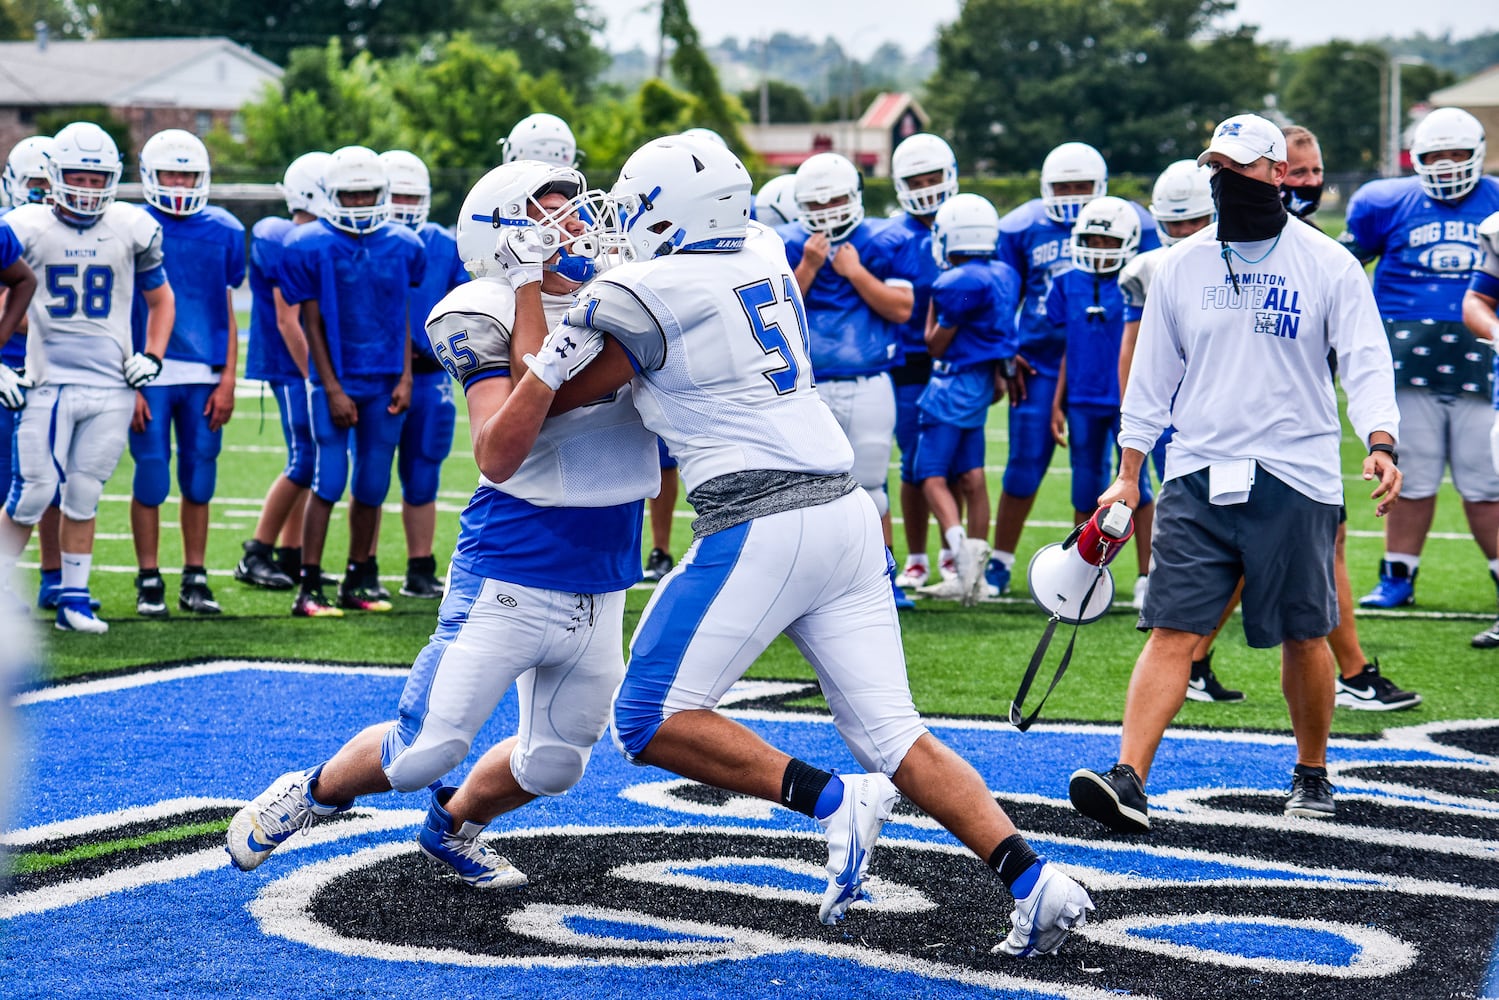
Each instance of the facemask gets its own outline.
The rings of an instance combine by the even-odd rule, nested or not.
[[[1292,187],[1283,185],[1280,189],[1280,197],[1289,214],[1305,220],[1318,210],[1323,192],[1323,184]]]
[[[1254,179],[1225,167],[1216,171],[1211,178],[1212,197],[1218,214],[1217,239],[1226,242],[1249,242],[1269,239],[1280,233],[1288,219],[1286,207],[1282,203],[1278,186]]]

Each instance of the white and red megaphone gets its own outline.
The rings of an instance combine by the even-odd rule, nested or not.
[[[1033,599],[1039,607],[1068,625],[1094,622],[1108,611],[1116,591],[1107,566],[1132,536],[1134,529],[1131,510],[1121,501],[1098,509],[1089,520],[1080,525],[1062,542],[1045,545],[1033,557],[1028,570],[1028,583]]]

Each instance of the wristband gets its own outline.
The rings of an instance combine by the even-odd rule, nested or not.
[[[1394,445],[1382,442],[1369,445],[1369,453],[1382,452],[1390,456],[1392,464],[1398,465],[1398,453]]]

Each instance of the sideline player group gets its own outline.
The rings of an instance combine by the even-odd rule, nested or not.
[[[743,164],[708,130],[655,140],[632,155],[609,193],[588,190],[565,122],[543,114],[522,121],[464,203],[454,235],[428,221],[428,170],[412,153],[351,147],[299,157],[282,182],[291,219],[261,220],[250,234],[208,201],[210,164],[200,140],[173,129],[141,149],[144,209],[113,200],[124,165],[111,138],[89,122],[17,146],[6,167],[10,211],[0,222],[0,342],[28,336],[25,357],[0,368],[0,403],[15,414],[13,476],[0,533],[5,576],[40,523],[44,603],[63,630],[105,632],[87,587],[96,503],[127,443],[137,464],[131,509],[140,615],[168,614],[158,558],[160,513],[176,452],[185,561],[177,606],[194,615],[220,612],[202,565],[221,429],[232,414],[238,338],[229,292],[248,275],[254,296],[246,375],[268,382],[281,409],[288,454],[235,576],[256,586],[296,591],[292,614],[320,618],[390,608],[373,555],[393,464],[399,472],[408,560],[403,594],[442,599],[438,629],[414,666],[395,719],[367,727],[321,764],[282,776],[234,818],[227,845],[236,867],[254,869],[288,836],[372,793],[434,787],[421,850],[472,886],[518,886],[526,877],[478,839],[497,815],[573,787],[606,728],[626,757],[806,813],[828,833],[830,878],[819,916],[831,924],[859,899],[870,851],[901,794],[935,818],[990,866],[1015,899],[1010,935],[995,949],[1016,956],[1053,952],[1093,907],[1084,889],[1031,850],[971,767],[924,728],[909,696],[897,612],[917,593],[969,603],[1007,591],[1021,532],[1057,444],[1068,447],[1078,523],[1105,497],[1128,496],[1137,511],[1142,621],[1165,622],[1150,592],[1150,475],[1114,481],[1125,390],[1153,279],[1218,213],[1249,235],[1275,213],[1308,219],[1320,200],[1320,150],[1250,115],[1224,122],[1204,159],[1171,164],[1157,182],[1149,210],[1108,195],[1105,159],[1085,143],[1063,143],[1042,164],[1040,197],[1002,216],[982,196],[959,193],[957,160],[938,136],[910,136],[892,156],[900,217],[866,219],[859,170],[839,154],[819,153],[754,196]],[[1418,397],[1400,445],[1425,474],[1406,489],[1427,506],[1449,460],[1481,548],[1499,546],[1499,524],[1484,519],[1495,462],[1444,451],[1493,375],[1454,315],[1490,344],[1499,334],[1499,184],[1482,176],[1483,132],[1466,112],[1439,108],[1416,131],[1417,177],[1356,193],[1344,242],[1360,260],[1381,259],[1373,290],[1396,350],[1390,372]],[[851,753],[870,773],[842,775],[790,757],[714,708],[755,657],[782,632],[810,659]],[[658,587],[623,659],[623,591],[638,579],[644,499],[659,495],[668,467],[698,516],[683,559],[651,553]],[[437,472],[455,433],[454,380],[466,393],[479,487],[466,509],[446,582],[433,553]],[[1338,529],[1337,704],[1387,710],[1417,704],[1359,650]],[[1143,773],[1124,750],[1114,770],[1074,774],[1073,803],[1117,830],[1146,830]],[[1421,538],[1391,523],[1386,558],[1370,606],[1411,603]],[[455,787],[441,785],[512,683],[521,693],[520,725]],[[983,434],[990,406],[1008,398],[1009,450],[991,538]],[[1334,811],[1325,768],[1299,759],[1287,813],[1317,817]],[[1175,699],[1236,700],[1211,673],[1211,634],[1201,637]],[[897,574],[886,474],[892,438],[899,444],[908,562]],[[1393,419],[1368,438],[1385,511],[1399,492]],[[341,581],[322,573],[328,522],[349,487],[349,553]],[[1263,618],[1260,566],[1244,563],[1246,624]],[[1207,429],[1167,423],[1150,436],[1158,465],[1173,429],[1196,443]],[[1447,297],[1414,296],[1404,276],[1421,266]],[[1360,345],[1358,380],[1378,382],[1379,355]],[[1234,240],[1224,222],[1222,259],[1238,296]],[[944,541],[935,575],[926,550],[931,517]],[[1256,315],[1254,333],[1295,338],[1291,331]],[[1264,125],[1265,154],[1237,157]],[[1473,643],[1499,646],[1499,623]]]

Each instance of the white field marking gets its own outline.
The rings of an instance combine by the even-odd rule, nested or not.
[[[23,848],[49,840],[91,834],[139,823],[153,821],[187,812],[216,808],[239,807],[244,803],[234,799],[197,797],[184,797],[162,801],[145,806],[129,807],[116,811],[43,824],[0,834],[0,845]]]
[[[210,503],[260,507],[263,503],[263,497],[231,497],[215,496]],[[116,494],[108,493],[101,496],[100,503],[120,503],[129,504],[132,499],[131,494]],[[436,504],[436,511],[443,513],[461,513],[467,505],[444,504],[440,502]],[[403,507],[398,500],[382,504],[382,512],[399,514]],[[176,493],[171,493],[165,503],[172,504],[181,499]]]
[[[746,795],[732,795],[722,806],[684,799],[672,794],[676,790],[700,785],[688,779],[674,778],[667,780],[630,785],[621,791],[621,797],[637,804],[688,815],[728,817],[741,820],[769,822],[780,809],[776,803]]]
[[[396,678],[405,676],[408,668],[371,665],[342,665],[293,662],[234,660],[220,660],[199,664],[109,677],[73,684],[63,684],[23,693],[12,700],[15,706],[52,702],[201,677],[246,671],[260,671],[276,673]]]
[[[187,854],[111,871],[97,877],[69,881],[33,890],[0,897],[0,920],[54,910],[140,887],[185,879],[232,865],[222,844]],[[277,854],[290,853],[362,834],[413,827],[424,821],[426,810],[373,810],[355,808],[353,819],[314,827],[302,835],[288,840],[277,849]]]
[[[1415,963],[1418,953],[1414,946],[1395,936],[1368,926],[1317,919],[1292,919],[1269,917],[1203,913],[1184,918],[1178,917],[1131,916],[1086,925],[1078,931],[1079,935],[1095,942],[1164,956],[1175,959],[1276,974],[1324,976],[1339,979],[1359,979],[1387,977],[1402,972]],[[1183,925],[1246,924],[1335,934],[1353,944],[1357,951],[1349,965],[1331,965],[1314,961],[1303,961],[1250,956],[1145,937],[1130,931]]]
[[[247,906],[264,933],[342,955],[397,961],[447,964],[470,967],[559,968],[607,965],[613,967],[645,968],[688,965],[721,960],[725,949],[737,949],[744,957],[789,952],[855,962],[870,968],[956,982],[990,989],[1077,1000],[1118,1000],[1115,992],[1088,987],[1035,981],[1018,976],[965,969],[918,958],[807,938],[782,938],[747,929],[660,918],[646,914],[590,907],[543,909],[539,905],[518,911],[531,914],[510,927],[516,933],[540,935],[542,940],[561,941],[546,927],[556,928],[558,920],[573,917],[634,924],[650,929],[729,942],[716,954],[692,950],[658,960],[632,957],[582,958],[543,955],[520,958],[493,954],[475,954],[454,949],[400,945],[348,937],[311,917],[312,900],[326,884],[348,873],[419,849],[413,843],[392,843],[305,866],[267,886]],[[781,838],[784,834],[755,829],[636,827],[568,827],[508,832],[502,837],[647,833],[706,833]],[[640,947],[636,939],[607,940],[595,937],[590,944],[620,950]],[[654,951],[665,951],[664,942],[654,942]]]
[[[722,892],[759,899],[772,899],[800,903],[808,907],[821,905],[822,891],[792,889],[746,882],[742,883],[696,874],[697,870],[739,866],[767,868],[801,876],[818,883],[825,881],[827,874],[825,867],[796,859],[755,856],[716,856],[702,859],[672,859],[624,865],[611,869],[610,875],[634,882],[688,889],[700,892]],[[856,901],[851,907],[864,911],[899,913],[926,912],[937,908],[937,904],[914,886],[870,876],[863,881],[870,898]]]

